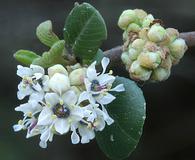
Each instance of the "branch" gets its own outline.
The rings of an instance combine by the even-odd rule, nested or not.
[[[111,62],[111,66],[113,66],[113,68],[117,68],[119,72],[117,73],[121,73],[122,72],[127,74],[127,71],[126,73],[125,68],[122,62],[120,56],[121,58],[122,50],[122,46],[119,46],[115,47],[111,49],[104,52],[104,55],[109,58]],[[185,40],[187,45],[189,46],[187,47],[191,47],[195,46],[195,31],[191,32],[186,32],[180,33],[180,37],[184,39]]]

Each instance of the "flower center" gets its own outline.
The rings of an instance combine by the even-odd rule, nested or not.
[[[54,108],[53,106],[53,113],[59,118],[67,118],[70,114],[70,110],[66,107],[62,106],[64,105],[57,104]]]
[[[101,86],[98,80],[93,80],[91,86],[91,90],[95,92],[101,91],[102,90],[106,88],[106,85]]]

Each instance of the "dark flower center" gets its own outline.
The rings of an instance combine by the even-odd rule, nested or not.
[[[91,90],[95,92],[101,91],[101,90],[106,88],[106,85],[101,86],[98,80],[93,80],[91,86]]]
[[[64,105],[57,104],[54,108],[53,106],[53,113],[59,118],[67,118],[70,114],[70,110],[66,107],[62,106]]]

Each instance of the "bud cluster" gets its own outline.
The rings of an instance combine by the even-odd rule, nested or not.
[[[179,33],[176,29],[172,28],[163,28],[161,20],[154,18],[152,14],[148,14],[144,11],[140,9],[136,9],[132,10],[129,9],[124,11],[121,15],[118,21],[118,26],[124,31],[123,36],[124,43],[123,52],[121,58],[126,67],[129,72],[131,78],[135,80],[142,81],[161,81],[166,80],[169,76],[171,72],[171,67],[179,62],[182,57],[187,49],[187,45],[183,39],[179,38]]]
[[[98,73],[95,68],[96,62],[93,63],[89,66],[84,67],[79,64],[72,66],[64,66],[57,64],[49,68],[46,74],[44,69],[37,65],[30,65],[30,67],[24,67],[20,65],[18,66],[17,75],[23,79],[18,86],[18,92],[17,94],[19,101],[27,97],[29,98],[27,103],[22,104],[14,109],[17,111],[23,112],[23,119],[19,120],[17,125],[13,125],[14,131],[27,130],[27,138],[37,135],[40,135],[40,145],[43,149],[47,147],[47,142],[52,140],[54,135],[63,135],[71,131],[71,140],[73,144],[82,143],[87,143],[95,137],[95,131],[101,131],[105,128],[105,124],[110,125],[115,122],[109,115],[105,106],[113,101],[116,97],[111,94],[111,92],[120,92],[124,91],[123,83],[113,88],[111,87],[116,78],[110,72],[106,74],[106,69],[109,63],[109,58],[103,58],[101,62],[103,70],[102,73]]]

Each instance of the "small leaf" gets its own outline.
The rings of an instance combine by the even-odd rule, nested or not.
[[[96,139],[98,144],[100,148],[107,156],[108,157],[113,160],[121,160],[127,158],[130,154],[136,147],[138,143],[141,136],[146,115],[145,106],[145,100],[142,92],[140,88],[132,81],[128,79],[120,77],[117,77],[114,83],[114,87],[115,86],[119,84],[124,84],[125,88],[125,92],[122,92],[115,94],[116,98],[111,104],[107,106],[107,108],[109,115],[113,118],[115,122],[110,126],[108,126],[101,132],[97,132],[96,135]]]
[[[66,62],[64,58],[62,57],[64,52],[65,46],[65,41],[63,40],[59,40],[61,41],[56,42],[51,48],[48,52],[44,52],[42,56],[43,57],[38,58],[33,61],[33,64],[39,65],[45,68],[47,68],[53,65],[58,64],[64,64]]]
[[[19,50],[14,54],[14,58],[21,63],[26,64],[24,65],[28,65],[32,64],[32,62],[36,59],[40,57],[40,56],[35,53],[31,51],[25,50]]]
[[[105,23],[101,15],[100,14],[94,7],[87,3],[83,3],[82,5],[76,4],[72,11],[70,13],[66,20],[64,30],[64,37],[66,42],[68,46],[72,48],[74,54],[82,59],[91,61],[97,52],[103,40],[107,39],[107,32]]]
[[[59,39],[57,35],[52,31],[52,22],[49,20],[48,20],[44,22],[39,25],[36,30],[36,34],[40,41],[47,46],[50,47],[56,42],[60,40]]]

